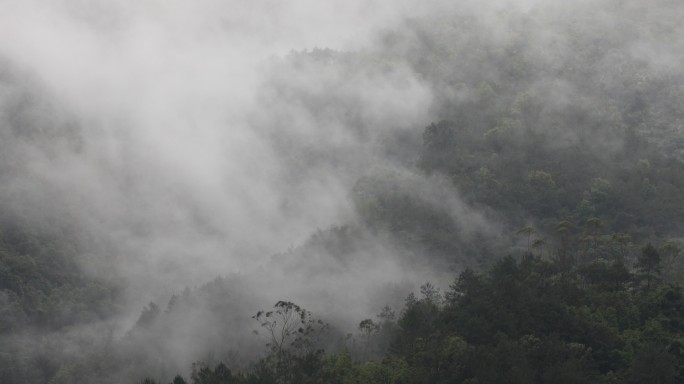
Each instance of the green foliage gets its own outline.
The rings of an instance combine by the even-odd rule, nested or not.
[[[193,367],[192,383],[498,383],[684,382],[684,306],[680,284],[684,279],[681,235],[684,231],[684,142],[680,130],[684,115],[684,78],[666,60],[649,60],[660,55],[634,55],[635,47],[658,49],[679,40],[681,17],[646,17],[646,11],[672,9],[672,2],[657,0],[655,5],[600,0],[589,12],[572,12],[572,2],[530,7],[524,13],[507,8],[484,19],[465,8],[456,14],[406,20],[398,29],[385,31],[372,51],[343,53],[325,49],[290,54],[268,87],[268,101],[286,98],[311,109],[311,125],[324,127],[332,121],[352,128],[349,139],[378,140],[372,131],[387,129],[385,151],[403,170],[373,171],[358,180],[352,193],[360,224],[314,235],[307,247],[338,256],[352,254],[363,231],[390,235],[395,242],[440,265],[468,266],[445,293],[426,283],[419,297],[410,296],[397,319],[391,309],[359,323],[362,354],[351,348],[324,352],[320,336],[328,326],[291,301],[283,301],[254,316],[268,340],[268,355],[241,372],[231,364],[198,364]],[[144,359],[156,359],[154,340],[183,322],[175,318],[189,301],[174,296],[164,312],[153,302],[144,308],[135,327],[116,347],[108,346],[71,362],[56,361],[58,347],[43,353],[40,341],[24,348],[18,340],[27,330],[63,332],[72,326],[97,322],[115,313],[117,292],[110,285],[86,277],[76,260],[82,251],[69,237],[17,226],[8,218],[0,226],[0,381],[9,383],[45,382],[62,383],[120,382],[119,370],[144,367]],[[322,78],[325,84],[311,88],[289,80],[297,69],[334,72],[333,77],[371,79],[384,72],[415,73],[434,100],[429,109],[434,123],[412,130],[391,129],[398,121],[364,120],[355,92]],[[63,124],[32,124],[31,108],[8,105],[9,127],[0,134],[25,140],[45,140],[46,148],[77,147],[78,137]],[[274,149],[293,171],[287,177],[306,177],[309,164],[342,162],[350,156],[346,145],[322,154],[320,145],[278,132]],[[445,196],[501,225],[496,236],[484,236],[475,225],[476,220],[459,220]],[[228,307],[224,299],[235,292],[250,296],[219,278],[201,289],[205,301]],[[211,319],[226,328],[239,328],[225,316]],[[16,151],[3,146],[3,160],[12,161]],[[224,329],[216,329],[216,343],[224,343]],[[278,123],[297,120],[282,111]],[[521,253],[522,260],[500,255]],[[186,382],[178,375],[173,384]]]
[[[641,281],[639,267],[633,272],[619,261],[610,262],[602,258],[579,263],[569,270],[558,260],[548,260],[526,253],[521,260],[506,256],[485,273],[464,270],[445,294],[429,283],[421,286],[420,297],[410,294],[396,323],[392,309],[384,308],[377,320],[365,319],[358,324],[365,343],[360,360],[347,349],[325,353],[322,349],[301,351],[295,348],[291,336],[302,333],[290,324],[307,324],[313,315],[290,301],[278,302],[272,311],[258,313],[255,317],[265,329],[286,330],[287,338],[275,332],[276,340],[289,340],[282,349],[270,344],[270,353],[246,371],[235,374],[221,363],[212,369],[200,363],[193,366],[193,384],[248,383],[457,383],[594,383],[641,382],[674,383],[684,378],[684,293],[679,286],[666,284],[654,285],[649,289],[634,289]],[[364,354],[378,342],[385,329],[392,329],[392,346],[385,354],[369,360]],[[648,245],[643,248],[644,255],[651,255],[655,247]]]
[[[647,288],[650,289],[652,284],[661,273],[660,265],[661,261],[661,257],[656,248],[649,243],[643,248],[639,257],[638,256],[636,267],[641,276],[646,280]]]
[[[0,334],[19,331],[28,326],[56,329],[71,325],[105,318],[117,310],[115,289],[101,282],[86,278],[81,272],[76,262],[78,257],[76,245],[67,237],[58,238],[51,235],[36,233],[28,228],[0,223],[0,304]]]
[[[198,364],[194,364],[193,366],[191,378],[193,384],[237,384],[242,382],[241,376],[234,376],[231,370],[226,367],[224,363],[219,363],[214,369]],[[177,384],[176,381],[183,380],[178,375],[174,380],[173,384]]]
[[[538,382],[601,383],[613,380],[641,382],[647,378],[656,382],[672,382],[684,360],[677,360],[668,350],[680,351],[681,324],[683,320],[681,288],[672,287],[654,292],[630,290],[630,284],[638,279],[620,264],[592,263],[584,266],[575,273],[567,274],[557,264],[530,257],[519,263],[509,257],[498,262],[486,276],[465,270],[446,295],[447,303],[442,310],[438,308],[419,322],[423,331],[417,332],[416,311],[427,299],[411,299],[399,323],[403,325],[395,352],[408,363],[415,375],[409,382],[456,382],[529,383]]]

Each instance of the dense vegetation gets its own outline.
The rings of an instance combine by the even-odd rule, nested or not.
[[[51,159],[85,150],[89,142],[81,136],[88,122],[73,121],[40,97],[40,91],[0,61],[0,321],[0,382],[9,384],[174,383],[684,383],[684,76],[681,70],[681,11],[667,0],[641,5],[636,1],[601,0],[593,7],[570,4],[539,5],[490,14],[468,6],[440,17],[409,18],[382,33],[368,49],[346,53],[329,49],[295,52],[265,64],[265,81],[256,97],[263,107],[248,122],[283,168],[272,175],[294,198],[274,208],[306,213],[310,196],[298,196],[302,183],[322,175],[336,174],[325,182],[346,186],[350,210],[347,221],[313,233],[308,240],[278,254],[250,273],[208,277],[191,288],[164,281],[168,294],[146,305],[137,318],[121,319],[126,287],[119,275],[105,281],[88,267],[106,269],[119,263],[105,246],[127,238],[119,233],[90,233],[88,223],[108,220],[118,209],[79,208],[77,195],[68,207],[52,207],[52,201],[22,200],[58,192],[40,167],[30,167],[32,157]],[[398,275],[395,286],[376,285],[379,292],[361,292],[351,285],[374,274],[398,274],[404,270],[435,278],[397,304],[410,291]],[[402,109],[413,108],[393,90],[402,89],[429,94],[424,123],[404,127]],[[123,217],[144,205],[146,189],[121,176]],[[279,297],[273,308],[262,308],[264,287],[284,287],[303,285],[297,297]],[[367,299],[353,295],[376,295],[391,304],[357,318],[358,308],[338,308]],[[192,210],[175,212],[169,203],[168,211],[202,227],[188,239],[200,242],[213,229]],[[123,224],[132,223],[143,239],[165,240],[165,227],[149,229],[134,219]],[[134,159],[119,168],[103,165],[105,179],[139,166]],[[106,133],[90,151],[127,149],[108,147]],[[130,241],[117,250],[128,251],[141,242]],[[391,109],[393,114],[373,114],[375,107]],[[331,281],[336,276],[350,277],[348,282]],[[78,155],[61,164],[74,166]],[[110,193],[94,187],[86,193]],[[366,85],[379,93],[358,91]],[[165,219],[168,212],[151,211]]]
[[[114,312],[115,290],[107,284],[86,278],[77,263],[78,248],[65,237],[55,238],[51,236],[30,233],[24,228],[4,224],[0,233],[0,299],[2,310],[0,314],[0,334],[18,332],[29,327],[57,329],[70,325],[89,322],[105,318]]]
[[[51,343],[48,337],[25,340],[28,335],[45,334],[61,331],[106,319],[115,314],[118,308],[117,292],[113,284],[86,277],[78,263],[78,256],[84,250],[66,233],[56,234],[46,230],[40,231],[38,226],[19,225],[20,221],[15,216],[13,221],[0,224],[0,381],[8,383],[40,382],[52,377],[59,367],[58,363],[66,354],[58,355],[56,343]]]
[[[614,9],[612,31],[588,28],[601,24],[590,16],[573,14],[570,4],[566,12],[541,9],[508,20],[506,39],[488,31],[489,23],[465,13],[438,20],[408,20],[403,28],[387,32],[376,52],[351,53],[320,50],[292,54],[284,67],[357,74],[402,71],[397,61],[412,68],[435,93],[434,122],[422,130],[392,132],[380,138],[382,151],[405,167],[380,167],[370,170],[355,183],[353,197],[360,221],[348,231],[327,234],[335,255],[344,258],[359,231],[385,235],[412,252],[402,255],[417,262],[465,269],[443,295],[427,283],[418,298],[410,295],[396,319],[389,308],[377,319],[360,320],[355,336],[330,328],[286,335],[292,347],[269,343],[267,356],[245,367],[227,360],[195,363],[188,383],[296,383],[300,382],[475,383],[587,383],[672,383],[682,381],[682,233],[684,226],[684,168],[680,127],[684,112],[674,100],[682,100],[682,76],[674,69],[655,66],[631,56],[633,8]],[[361,137],[368,134],[343,93],[313,91],[276,78],[276,93],[316,107],[323,118],[340,103]],[[336,162],[342,154],[332,152],[321,158],[317,145],[289,141],[283,146],[298,170],[314,160]],[[276,315],[287,304],[306,324],[311,314],[289,302],[280,302],[267,314]],[[555,41],[545,41],[533,31],[553,28]],[[647,44],[665,36],[644,32],[639,38]],[[661,31],[666,35],[677,30],[664,19]],[[482,222],[497,223],[495,229]]]
[[[420,299],[411,294],[397,320],[388,308],[376,320],[368,319],[359,323],[361,347],[354,356],[346,346],[336,353],[325,354],[323,350],[314,348],[316,333],[325,333],[325,325],[313,319],[312,314],[293,303],[279,302],[272,311],[258,313],[255,317],[265,329],[273,330],[273,342],[269,343],[270,353],[246,372],[233,372],[223,363],[213,366],[200,363],[194,365],[190,381],[195,384],[228,383],[595,383],[671,383],[684,381],[684,294],[679,286],[662,283],[659,277],[659,252],[649,244],[643,248],[634,271],[619,262],[595,261],[571,267],[559,260],[547,261],[528,252],[519,262],[510,256],[500,260],[488,272],[479,273],[469,270],[462,272],[444,295],[428,284],[422,287]],[[369,350],[374,350],[389,339],[389,348],[384,356],[368,360]],[[187,382],[180,376],[176,376],[174,384]],[[144,383],[156,383],[148,378]]]

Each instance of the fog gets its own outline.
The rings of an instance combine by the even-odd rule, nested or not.
[[[381,149],[384,134],[418,129],[430,122],[431,88],[409,66],[400,60],[370,66],[359,72],[364,51],[372,49],[379,32],[407,18],[437,11],[438,2],[417,9],[408,2],[398,3],[339,1],[330,5],[305,0],[286,5],[273,1],[252,2],[248,5],[230,1],[167,2],[5,1],[0,22],[0,53],[7,71],[4,112],[13,129],[4,133],[4,151],[15,166],[2,197],[26,220],[70,228],[90,246],[79,262],[86,273],[125,288],[123,320],[116,328],[122,336],[148,301],[165,303],[170,295],[226,275],[238,273],[270,281],[258,287],[253,311],[281,299],[300,300],[309,308],[330,315],[345,309],[345,322],[353,325],[360,317],[371,315],[386,302],[395,302],[425,280],[440,280],[428,262],[417,267],[387,240],[370,241],[343,269],[324,267],[338,262],[329,255],[307,253],[308,260],[281,257],[299,268],[288,267],[277,255],[305,243],[316,230],[356,222],[351,192],[358,179],[373,169],[401,169],[408,166],[387,158]],[[348,64],[324,57],[337,51],[362,52]],[[455,194],[445,208],[459,213],[466,209]],[[320,47],[321,61],[297,56]],[[389,297],[376,292],[392,291]]]
[[[122,287],[122,311],[113,324],[119,338],[131,328],[145,303],[164,303],[187,287],[201,286],[220,276],[249,280],[249,303],[234,304],[245,311],[234,332],[248,331],[251,313],[278,300],[293,300],[347,328],[376,313],[383,304],[401,305],[401,298],[427,280],[445,288],[458,264],[429,259],[427,250],[399,245],[395,239],[365,230],[356,214],[355,188],[364,177],[397,179],[408,194],[452,218],[464,245],[483,238],[495,244],[511,229],[491,211],[469,205],[443,177],[416,173],[422,128],[437,120],[458,117],[458,106],[490,102],[484,90],[465,87],[464,81],[503,79],[509,74],[485,60],[500,54],[530,58],[548,75],[564,69],[573,58],[574,40],[593,33],[587,27],[600,20],[597,35],[615,29],[625,44],[603,58],[584,81],[596,82],[597,72],[607,94],[621,94],[622,71],[612,71],[616,63],[643,57],[645,73],[676,73],[683,39],[666,43],[662,36],[674,36],[672,18],[656,6],[646,18],[663,20],[660,31],[630,29],[643,8],[634,3],[604,1],[594,13],[594,2],[490,1],[334,1],[330,2],[258,0],[245,3],[232,0],[168,1],[0,0],[0,106],[2,177],[0,197],[7,213],[36,224],[69,232],[85,245],[78,261],[84,273]],[[576,105],[595,105],[602,95],[586,93],[575,84],[542,74],[533,88],[532,100],[548,99],[540,118],[548,123],[549,147],[562,147],[582,140],[582,134],[557,124],[557,116]],[[333,251],[316,242],[328,228],[355,231],[352,250]],[[198,343],[175,360],[179,366],[200,357],[203,339],[190,331],[168,340],[169,350],[194,339]],[[597,153],[622,149],[623,141],[605,132],[593,136]],[[216,319],[177,320],[207,328]],[[429,31],[427,19],[442,27]],[[491,51],[477,51],[482,44]]]

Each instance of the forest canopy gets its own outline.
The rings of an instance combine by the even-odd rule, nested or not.
[[[312,1],[279,5],[266,0],[249,5],[202,0],[186,4],[63,1],[46,7],[33,0],[0,4],[0,382],[9,384],[60,383],[205,384],[248,383],[684,383],[684,173],[684,7],[675,1],[428,1],[422,7],[403,0],[387,5],[352,0],[321,6]]]

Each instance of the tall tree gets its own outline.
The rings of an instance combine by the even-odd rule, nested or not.
[[[531,226],[527,225],[517,231],[517,235],[525,236],[527,240],[527,253],[531,253],[531,239],[532,235],[536,233],[535,229]]]
[[[650,243],[642,248],[641,254],[638,258],[635,266],[640,275],[646,279],[647,285],[647,289],[650,289],[652,284],[661,272],[660,266],[661,258],[660,254],[656,248]]]

